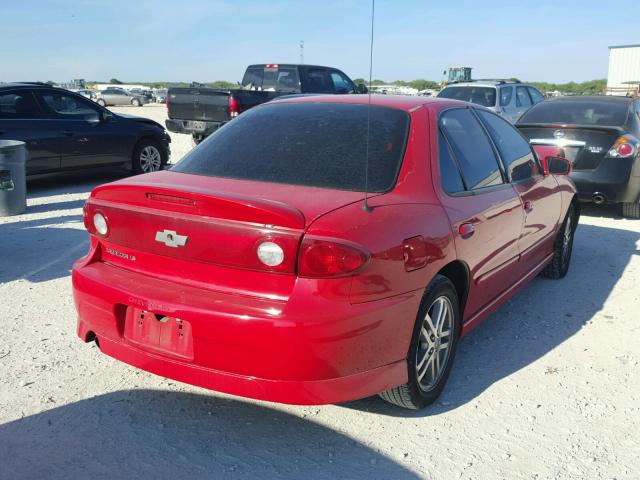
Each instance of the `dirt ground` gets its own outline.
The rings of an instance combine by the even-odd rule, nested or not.
[[[82,221],[82,204],[92,187],[118,177],[102,174],[33,180],[29,185],[28,212],[0,221],[0,479],[152,478],[325,479],[640,479],[640,221],[620,219],[616,208],[586,208],[577,231],[571,270],[562,281],[537,279],[462,341],[447,389],[437,404],[422,412],[402,411],[374,398],[338,405],[307,407],[286,406],[237,398],[185,385],[140,371],[102,355],[94,344],[85,344],[77,339],[69,273],[72,262],[88,248]],[[191,147],[189,136],[173,135],[174,162]],[[163,106],[121,109],[163,121]]]

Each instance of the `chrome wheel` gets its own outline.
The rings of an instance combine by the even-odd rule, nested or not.
[[[160,152],[156,147],[152,145],[148,145],[143,148],[140,153],[139,161],[141,170],[146,173],[160,170],[162,162],[162,158]]]
[[[569,257],[572,237],[573,229],[573,215],[570,211],[566,219],[565,225],[563,230],[561,260],[563,266],[565,266],[567,262]]]
[[[416,376],[418,384],[423,391],[427,392],[435,388],[446,369],[451,351],[454,322],[453,308],[450,299],[444,295],[435,299],[429,308],[421,326],[419,344],[416,354]]]

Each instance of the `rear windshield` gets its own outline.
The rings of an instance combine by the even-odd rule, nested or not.
[[[572,100],[570,101],[550,101],[540,103],[532,108],[521,117],[518,123],[550,123],[584,125],[615,126],[622,126],[626,122],[629,105],[627,102],[623,102],[587,101],[589,100],[582,101]]]
[[[403,158],[410,119],[406,112],[385,107],[349,104],[315,103],[274,103],[252,109],[227,124],[193,150],[171,169],[178,172],[220,177],[355,191],[365,191],[365,171],[367,152],[367,120],[370,107],[368,192],[385,192],[393,188]]]
[[[496,89],[492,87],[459,86],[458,86],[444,88],[438,95],[438,97],[459,100],[473,103],[488,107],[492,107],[496,105]]]

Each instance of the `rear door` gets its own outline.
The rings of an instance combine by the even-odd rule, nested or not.
[[[25,142],[29,154],[26,165],[26,171],[28,175],[54,171],[60,168],[60,149],[63,138],[62,132],[47,118],[32,91],[24,89],[13,90],[0,92],[0,139],[7,140],[19,140]]]
[[[527,89],[525,86],[516,86],[516,117],[514,121],[524,114],[533,104],[531,98]]]
[[[510,85],[499,87],[499,99],[501,111],[503,116],[512,122],[516,121],[518,117],[516,105],[515,88]]]
[[[506,182],[499,162],[487,133],[469,108],[446,110],[439,118],[439,158],[443,193],[440,200],[447,212],[453,230],[458,257],[468,262],[472,285],[465,311],[465,319],[473,316],[497,298],[517,280],[519,253],[518,246],[523,220],[523,208],[518,194],[510,183]]]
[[[528,142],[517,129],[498,116],[486,111],[476,110],[477,114],[483,122],[501,158],[508,179],[520,196],[523,205],[524,217],[523,229],[519,239],[520,263],[521,274],[524,275],[537,267],[552,252],[556,226],[560,217],[562,203],[557,181],[552,175],[544,176],[533,152]]]

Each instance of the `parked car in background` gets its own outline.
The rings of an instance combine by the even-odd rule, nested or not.
[[[81,90],[78,90],[75,92],[89,99],[94,99],[97,97],[97,93],[99,93],[95,90],[92,90],[85,89]]]
[[[448,379],[459,339],[538,274],[560,279],[567,273],[579,211],[573,183],[566,177],[571,165],[564,159],[544,155],[540,162],[526,139],[509,122],[485,108],[451,100],[374,95],[370,104],[364,95],[321,95],[290,98],[264,104],[244,113],[199,145],[170,170],[118,181],[95,188],[85,206],[85,224],[90,234],[90,252],[73,266],[74,298],[79,317],[77,333],[83,341],[95,341],[103,353],[156,374],[219,391],[276,402],[307,404],[342,402],[377,394],[399,406],[417,410],[435,401]]]
[[[437,97],[466,101],[484,106],[503,116],[513,123],[532,106],[544,100],[544,95],[533,86],[513,80],[478,80],[470,82],[455,83],[447,86],[438,93]]]
[[[249,66],[244,75],[241,88],[233,89],[193,88],[169,88],[167,102],[168,118],[165,122],[168,130],[173,132],[191,134],[196,144],[224,124],[250,108],[283,95],[300,94],[338,94],[363,93],[367,88],[363,85],[356,85],[346,74],[335,68],[321,66],[285,64],[260,64]]]
[[[158,171],[168,161],[170,137],[161,125],[149,119],[115,114],[80,95],[66,90],[45,85],[13,83],[0,85],[0,139],[25,141],[29,154],[26,165],[26,175],[31,175],[98,167],[125,167],[136,173]]]
[[[167,93],[167,89],[159,89],[155,91],[155,101],[158,103],[166,103]]]
[[[129,90],[128,91],[132,94],[145,97],[147,101],[146,103],[155,103],[155,97],[152,90],[145,89],[134,88]]]
[[[98,93],[96,97],[96,102],[103,107],[110,106],[124,106],[122,105],[141,106],[150,102],[147,97],[143,95],[134,94],[123,89],[119,88],[109,88]]]
[[[591,201],[597,204],[608,203],[621,203],[623,216],[640,219],[640,100],[625,97],[605,96],[572,96],[553,98],[537,105],[522,116],[516,125],[527,136],[533,145],[554,145],[562,148],[564,156],[573,163],[573,171],[571,176],[577,187],[579,198],[584,201]]]

